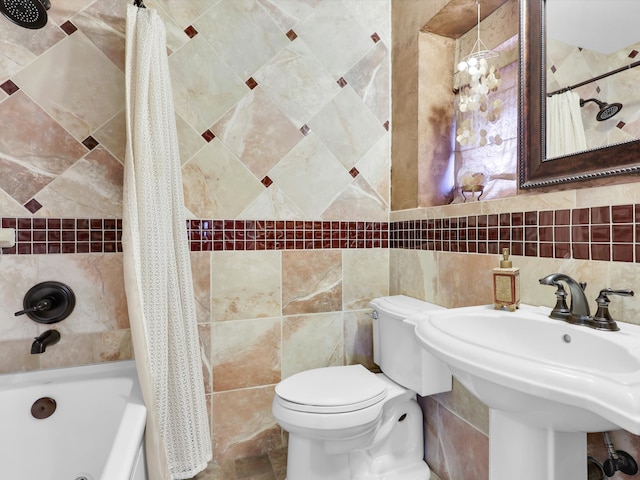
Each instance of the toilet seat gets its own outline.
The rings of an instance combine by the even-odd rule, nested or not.
[[[304,371],[287,378],[276,386],[275,391],[281,405],[291,410],[310,413],[347,413],[367,408],[384,400],[387,395],[388,385],[374,374],[361,365],[350,365],[352,366],[328,367]]]

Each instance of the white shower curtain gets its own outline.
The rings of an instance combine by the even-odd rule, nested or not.
[[[587,146],[585,133],[580,108],[580,99],[578,94],[572,91],[568,91],[547,98],[546,129],[546,158],[555,158],[586,150]]]
[[[211,443],[203,381],[183,199],[181,170],[166,47],[165,29],[155,10],[138,8],[128,4],[126,23],[126,116],[127,140],[125,162],[123,214],[123,239],[125,285],[136,363],[148,414],[146,436],[147,460],[150,480],[174,480],[190,478],[205,468],[212,455]]]

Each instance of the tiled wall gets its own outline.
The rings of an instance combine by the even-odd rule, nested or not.
[[[203,363],[217,460],[254,455],[281,447],[285,440],[270,413],[274,383],[298,370],[357,362],[371,365],[371,337],[367,303],[373,297],[388,294],[388,220],[390,153],[389,0],[201,0],[144,0],[165,20],[179,139]],[[2,272],[0,344],[0,372],[132,358],[120,248],[124,146],[124,1],[56,0],[49,11],[50,22],[43,30],[29,31],[0,18],[0,215],[4,227],[17,228],[17,246],[0,254]],[[12,314],[21,308],[23,295],[34,283],[54,279],[69,284],[77,295],[76,311],[59,325],[63,340],[42,355],[29,355],[29,344],[45,327]]]

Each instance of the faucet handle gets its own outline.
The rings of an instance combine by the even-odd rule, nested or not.
[[[619,328],[609,312],[609,305],[610,301],[607,295],[633,296],[634,292],[628,289],[614,290],[610,288],[607,288],[600,291],[599,295],[596,300],[598,308],[596,313],[593,318],[593,327],[600,330],[617,331]]]
[[[567,319],[571,312],[566,302],[567,293],[561,283],[555,281],[551,284],[557,288],[555,293],[556,297],[556,304],[552,310],[549,316],[551,318],[563,320],[567,320]]]

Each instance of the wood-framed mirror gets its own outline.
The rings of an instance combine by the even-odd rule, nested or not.
[[[519,185],[521,189],[565,186],[571,188],[619,183],[621,175],[640,175],[640,140],[589,150],[552,159],[546,158],[546,56],[546,4],[548,0],[520,0],[520,69],[519,154]]]

